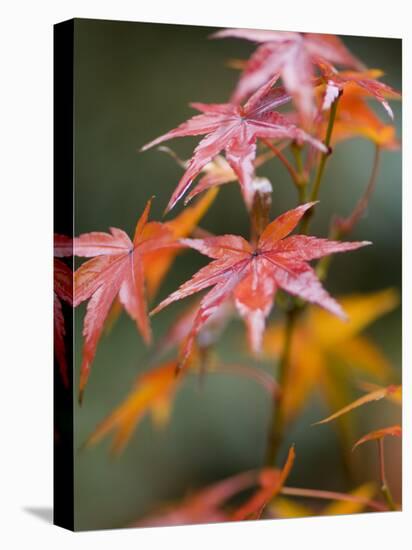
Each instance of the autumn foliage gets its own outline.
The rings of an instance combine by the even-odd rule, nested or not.
[[[136,326],[137,337],[153,348],[151,366],[140,373],[125,399],[100,422],[83,446],[88,449],[110,434],[114,454],[122,453],[146,415],[151,416],[156,426],[165,428],[180,390],[189,377],[215,376],[224,371],[259,384],[268,397],[272,410],[269,422],[266,454],[260,469],[239,473],[197,491],[138,521],[137,525],[163,525],[336,514],[398,509],[386,480],[383,445],[386,437],[401,437],[401,425],[382,426],[378,419],[372,432],[358,435],[352,419],[376,401],[387,400],[399,405],[402,393],[392,366],[380,347],[362,333],[366,327],[398,306],[399,298],[394,289],[332,297],[327,277],[333,254],[351,252],[362,263],[365,246],[377,243],[350,240],[349,235],[367,209],[375,184],[381,149],[398,149],[389,100],[398,100],[401,94],[380,80],[381,71],[367,68],[336,36],[305,33],[228,29],[214,33],[213,39],[243,39],[258,45],[248,60],[235,63],[242,71],[229,101],[210,104],[190,103],[199,113],[141,147],[141,151],[187,136],[200,136],[190,160],[180,161],[168,147],[159,147],[176,158],[184,170],[166,207],[166,214],[179,205],[181,212],[158,221],[150,220],[151,196],[136,214],[136,227],[132,237],[119,227],[85,233],[70,239],[55,235],[55,352],[63,383],[69,387],[62,302],[77,307],[85,303],[82,358],[79,373],[79,397],[82,401],[88,383],[93,384],[93,369],[100,369],[95,354],[105,328],[124,310]],[[300,460],[299,445],[285,449],[284,440],[294,420],[305,415],[306,406],[315,393],[321,395],[328,411],[325,419],[307,423],[308,433],[325,430],[324,423],[336,427],[346,461],[369,442],[378,445],[380,469],[345,493],[311,487],[311,479],[305,488],[290,487],[287,477]],[[329,158],[341,141],[356,137],[368,138],[377,150],[371,177],[354,201],[354,210],[345,218],[318,198]],[[219,186],[233,182],[238,184],[250,225],[249,235],[213,234],[200,228],[202,218],[219,198]],[[250,365],[226,363],[215,353],[215,345],[224,335],[224,328],[236,317],[244,322]],[[207,263],[167,297],[157,301],[157,295],[177,256],[192,249],[207,258]],[[289,172],[291,184],[297,189],[297,202],[287,211],[279,213],[275,193],[269,180],[258,175],[261,166],[266,165]],[[174,319],[162,340],[153,337],[149,318],[180,299],[188,303],[182,314]],[[332,215],[329,235],[314,235],[310,223],[322,207]],[[79,260],[74,275],[62,258],[74,255]],[[371,100],[383,107],[378,115],[371,105]],[[331,367],[331,357],[340,365],[338,372]],[[261,365],[272,364],[270,375]]]

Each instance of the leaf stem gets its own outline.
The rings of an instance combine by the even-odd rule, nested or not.
[[[308,201],[307,200],[306,186],[302,185],[300,185],[298,189],[299,197],[299,202],[300,204],[304,204]]]
[[[272,395],[274,399],[278,396],[279,390],[277,382],[267,372],[262,369],[253,368],[249,366],[238,364],[226,364],[224,363],[219,365],[216,369],[209,369],[208,373],[213,374],[227,373],[230,374],[242,375],[260,384]]]
[[[269,220],[270,210],[272,202],[272,188],[269,189],[256,189],[254,194],[252,206],[249,213],[250,221],[250,239],[252,243],[256,244],[258,241],[261,234],[268,224]]]
[[[309,201],[316,201],[318,197],[321,184],[327,161],[331,153],[330,144],[334,125],[336,118],[336,114],[339,101],[342,94],[340,94],[335,100],[331,106],[324,144],[328,149],[326,152],[322,153],[318,166]],[[314,212],[313,208],[307,211],[302,221],[300,233],[307,234],[310,222]]]
[[[302,155],[302,147],[295,143],[291,143],[291,151],[294,156],[297,168],[298,185],[296,185],[298,191],[299,201],[300,204],[303,204],[307,202],[307,192],[308,176],[303,164]]]
[[[266,138],[262,138],[261,140],[266,146],[268,148],[275,154],[284,165],[288,171],[296,187],[300,188],[300,182],[298,174],[293,166],[283,153]]]
[[[378,447],[379,465],[380,475],[381,491],[384,498],[390,510],[394,511],[398,510],[394,502],[391,492],[387,483],[385,467],[384,450],[384,438],[380,438],[377,442]]]
[[[297,316],[299,309],[295,306],[287,312],[284,343],[282,355],[279,362],[278,383],[279,390],[276,401],[274,401],[273,413],[269,430],[267,447],[266,462],[267,467],[274,464],[278,451],[283,439],[285,419],[283,401],[284,388],[290,363],[290,357],[292,346],[292,337]]]

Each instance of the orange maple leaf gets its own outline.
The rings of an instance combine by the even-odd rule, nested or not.
[[[370,441],[383,439],[383,438],[388,436],[401,437],[402,435],[402,427],[397,425],[392,426],[376,430],[369,433],[360,438],[353,446],[353,450],[366,442]]]
[[[156,425],[163,426],[169,418],[171,402],[175,393],[182,381],[182,376],[176,376],[177,360],[170,360],[140,375],[137,379],[133,389],[125,400],[104,420],[98,426],[85,443],[86,448],[94,445],[110,432],[114,432],[111,449],[114,454],[119,454],[127,443],[137,425],[147,413],[151,414]]]
[[[359,334],[362,330],[379,317],[395,308],[398,303],[398,296],[392,288],[378,292],[339,297],[339,301],[348,315],[348,321],[343,321],[323,310],[313,307],[309,308],[305,317],[301,318],[294,333],[288,375],[285,381],[284,397],[282,402],[286,419],[290,421],[300,412],[313,392],[320,389],[332,410],[343,406],[349,397],[347,391],[348,383],[356,372],[360,372],[372,376],[379,381],[386,381],[391,373],[390,364],[375,344]],[[279,358],[282,353],[285,333],[283,324],[279,323],[269,327],[265,335],[263,347],[266,356]],[[344,366],[338,372],[334,364]],[[340,384],[335,383],[338,375]]]
[[[295,453],[292,446],[282,469],[268,468],[243,472],[218,482],[187,497],[180,503],[169,505],[162,511],[137,522],[132,526],[163,526],[197,524],[227,521],[239,521],[259,517],[268,503],[281,489],[288,475],[293,464]],[[228,501],[246,490],[256,487],[253,494],[246,502],[235,509],[228,507]]]

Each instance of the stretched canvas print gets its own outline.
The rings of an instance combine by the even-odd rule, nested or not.
[[[55,25],[55,233],[54,237],[55,475],[55,524],[74,530],[160,526],[400,511],[401,503],[401,40],[268,30],[196,27],[147,23],[75,19]]]

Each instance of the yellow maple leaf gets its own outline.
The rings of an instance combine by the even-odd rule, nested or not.
[[[321,510],[316,510],[309,506],[289,497],[281,496],[277,497],[270,505],[270,510],[275,517],[285,519],[290,518],[307,517],[320,515],[323,516],[350,514],[360,513],[370,506],[372,498],[376,492],[376,487],[374,483],[365,483],[346,494],[332,493],[330,495],[331,503],[321,508]],[[308,490],[306,496],[318,497],[317,492]]]
[[[349,321],[342,321],[320,308],[310,307],[306,315],[299,322],[293,335],[289,368],[285,382],[282,403],[286,420],[291,420],[302,409],[311,393],[316,389],[320,389],[332,411],[342,407],[349,401],[346,387],[356,371],[373,376],[378,382],[386,382],[391,374],[391,365],[376,345],[366,338],[359,335],[362,330],[380,316],[394,309],[398,303],[397,293],[391,288],[383,291],[367,294],[358,294],[340,298],[339,301],[349,317]],[[279,359],[283,349],[284,337],[284,327],[281,322],[267,329],[264,340],[264,352],[267,357],[274,357]],[[336,384],[336,376],[340,381]],[[344,369],[338,368],[344,364]]]
[[[366,404],[386,398],[387,398],[392,394],[401,393],[401,386],[390,385],[390,386],[382,388],[377,389],[364,395],[340,409],[328,417],[317,422],[314,424],[316,425],[328,423]]]
[[[376,488],[374,483],[365,483],[349,493],[352,496],[359,498],[359,500],[347,501],[334,501],[325,507],[322,511],[322,515],[326,516],[335,515],[345,515],[358,513],[363,511],[367,505],[362,500],[370,500],[376,492]]]

